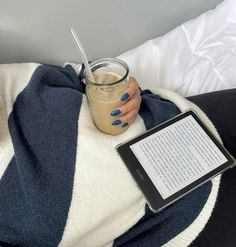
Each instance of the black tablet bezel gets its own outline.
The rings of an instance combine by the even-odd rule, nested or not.
[[[189,110],[147,131],[142,134],[137,136],[130,140],[117,146],[116,149],[118,153],[130,172],[136,182],[143,193],[151,209],[155,212],[161,211],[164,208],[175,201],[188,193],[197,187],[206,182],[215,176],[221,173],[227,169],[235,165],[235,161],[234,159],[218,140],[210,130],[206,127],[193,110]],[[202,177],[196,180],[189,185],[167,198],[164,200],[145,171],[143,167],[131,149],[130,146],[139,141],[184,118],[190,115],[194,118],[207,134],[216,145],[226,158],[228,160],[225,163],[208,173]]]

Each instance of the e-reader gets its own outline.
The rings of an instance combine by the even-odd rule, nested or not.
[[[216,137],[196,114],[192,109],[180,114],[173,118],[117,146],[116,150],[127,167],[133,178],[143,193],[150,207],[154,212],[158,212],[199,186],[229,168],[235,166],[235,160],[224,147]]]

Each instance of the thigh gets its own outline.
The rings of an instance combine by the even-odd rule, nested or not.
[[[190,97],[188,99],[200,107],[206,114],[213,123],[217,130],[220,135],[224,145],[232,155],[236,158],[236,88],[227,90],[213,92],[199,95]]]
[[[236,167],[223,173],[216,205],[211,216],[211,217],[203,231],[190,246],[193,247],[199,247],[206,246],[210,247],[223,246],[232,247],[236,246],[236,236],[235,234],[236,224],[235,220],[236,216],[235,206],[236,202],[236,188],[235,184],[236,178]],[[196,96],[190,97],[188,99],[196,104],[204,111],[215,126],[219,133],[225,146],[234,157],[236,157],[236,89],[227,90],[204,94]],[[224,232],[226,228],[228,232]]]

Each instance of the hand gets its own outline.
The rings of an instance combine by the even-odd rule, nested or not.
[[[125,104],[120,107],[113,110],[111,114],[111,115],[115,117],[117,116],[112,123],[112,125],[120,125],[120,123],[122,127],[125,127],[131,124],[136,118],[140,107],[141,101],[140,92],[138,83],[134,77],[130,77],[129,82],[129,86],[128,88],[121,97],[121,100],[128,100]]]

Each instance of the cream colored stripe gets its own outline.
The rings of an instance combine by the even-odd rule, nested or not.
[[[4,64],[0,65],[0,179],[1,179],[8,165],[14,154],[14,152],[8,127],[8,118],[12,110],[15,101],[17,96],[25,87],[29,81],[34,71],[39,65],[34,63],[30,63],[26,64]]]
[[[81,105],[78,128],[77,153],[72,198],[66,225],[59,247],[65,247],[84,246],[82,247],[112,246],[112,241],[124,233],[137,222],[144,215],[146,202],[140,191],[137,187],[124,164],[118,156],[115,150],[115,146],[145,130],[142,119],[139,117],[132,127],[122,134],[117,136],[112,136],[104,134],[97,130],[91,118],[85,96]]]

